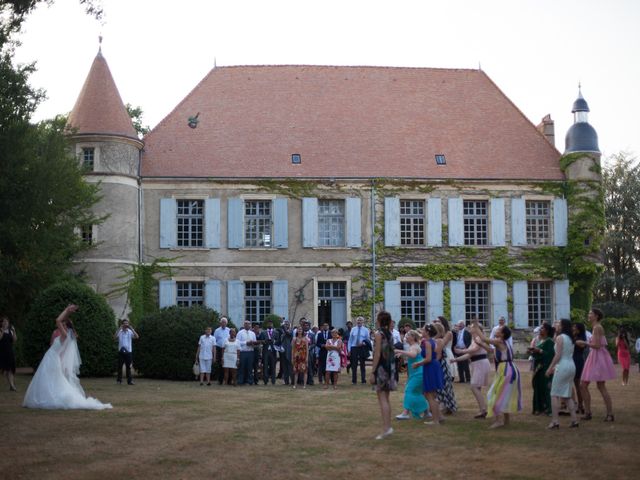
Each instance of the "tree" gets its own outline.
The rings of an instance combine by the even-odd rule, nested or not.
[[[0,233],[0,312],[6,313],[19,324],[27,308],[37,293],[65,274],[74,256],[87,247],[73,231],[80,226],[98,223],[90,209],[99,199],[97,186],[84,182],[78,160],[72,155],[64,131],[66,119],[61,117],[35,124],[30,123],[31,116],[44,95],[43,91],[32,88],[27,81],[34,70],[34,65],[13,65],[14,44],[9,43],[0,44]],[[1,18],[3,34],[11,28],[10,21]],[[5,13],[7,6],[3,5],[0,13]],[[0,41],[7,41],[3,36]]]
[[[615,302],[621,304],[640,305],[640,209],[637,202],[640,197],[640,166],[630,154],[622,152],[612,156],[610,165],[603,170],[603,184],[605,191],[605,202],[606,230],[604,252],[604,271],[597,289],[597,297],[602,302]]]
[[[150,127],[147,125],[143,125],[143,119],[142,121],[143,113],[141,107],[137,106],[135,107],[128,103],[126,105],[126,109],[128,113],[132,120],[133,125],[140,138],[144,136],[150,131]]]

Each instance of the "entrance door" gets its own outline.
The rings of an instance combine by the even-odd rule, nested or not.
[[[318,322],[319,326],[326,322],[333,328],[346,328],[346,321],[347,317],[346,306],[346,282],[318,282]]]

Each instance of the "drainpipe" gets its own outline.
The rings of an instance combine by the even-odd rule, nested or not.
[[[375,202],[376,204],[375,195],[375,179],[371,179],[371,236],[372,254],[371,258],[372,272],[372,296],[373,300],[372,304],[371,321],[375,322],[376,307],[375,303],[376,293],[376,253],[375,230]]]
[[[142,237],[143,233],[142,220],[142,196],[141,173],[141,163],[142,149],[139,149],[138,172],[137,178],[138,184],[138,203],[137,207],[138,225],[138,261],[140,265],[142,263],[143,255],[143,248]]]

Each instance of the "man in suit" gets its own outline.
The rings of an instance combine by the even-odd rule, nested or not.
[[[295,381],[291,378],[293,374],[292,367],[292,342],[293,336],[290,328],[290,324],[288,320],[283,320],[281,328],[276,331],[276,348],[279,352],[280,362],[280,367],[285,385],[289,385],[289,381]]]
[[[276,332],[273,326],[273,321],[269,320],[266,323],[265,328],[260,333],[259,340],[262,340],[262,371],[264,384],[267,385],[270,378],[272,385],[275,385],[276,375],[276,355],[277,353],[275,348],[276,336]]]
[[[453,342],[452,340],[454,356],[461,356],[461,354],[456,353],[456,349],[465,349],[469,347],[471,343],[471,334],[465,329],[465,320],[460,320],[456,325],[453,331]],[[470,375],[469,360],[457,362],[459,378],[459,383],[468,383],[470,380]]]
[[[357,374],[358,364],[360,364],[361,378],[361,383],[366,383],[366,369],[365,362],[369,355],[369,350],[365,341],[370,341],[370,333],[368,328],[364,324],[364,317],[360,316],[356,318],[356,326],[352,328],[347,345],[348,354],[350,355],[350,359],[352,376],[352,383],[357,384]]]
[[[326,362],[328,351],[324,347],[327,341],[330,337],[329,328],[329,324],[325,322],[322,326],[321,330],[317,333],[316,338],[316,346],[318,350],[318,374],[319,382],[322,384],[324,380],[326,368]]]

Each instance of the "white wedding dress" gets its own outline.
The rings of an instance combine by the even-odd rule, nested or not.
[[[105,404],[94,398],[86,396],[78,377],[81,361],[76,339],[72,331],[69,331],[65,341],[61,341],[61,337],[57,337],[45,354],[26,392],[23,403],[23,407],[47,409],[112,409],[112,404]]]

